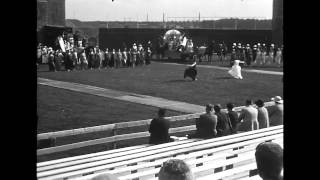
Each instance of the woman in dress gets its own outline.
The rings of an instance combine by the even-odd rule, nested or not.
[[[244,63],[244,61],[236,60],[234,60],[234,64],[230,70],[228,72],[231,76],[237,79],[243,79],[242,75],[241,74],[241,68],[239,64],[242,63]]]
[[[276,64],[280,67],[281,65],[281,61],[282,53],[281,48],[278,48],[276,54],[275,60]]]

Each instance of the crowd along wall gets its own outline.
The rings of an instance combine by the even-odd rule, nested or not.
[[[267,43],[267,44],[272,42],[272,30],[224,30],[202,29],[177,29],[184,33],[193,40],[195,46],[203,45],[203,43],[208,43],[213,40],[220,42],[224,41],[229,47],[233,42],[249,43],[251,44],[260,42],[261,43]],[[124,28],[99,28],[99,47],[102,49],[109,48],[114,48],[116,49],[125,47],[131,47],[133,43],[142,43],[144,46],[150,40],[154,45],[157,43],[157,39],[165,33],[169,29],[150,29]]]

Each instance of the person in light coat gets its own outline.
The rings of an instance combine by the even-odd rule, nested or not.
[[[241,68],[239,64],[241,63],[245,63],[242,61],[238,60],[234,60],[234,63],[232,67],[228,72],[231,76],[237,79],[243,79],[241,72]]]

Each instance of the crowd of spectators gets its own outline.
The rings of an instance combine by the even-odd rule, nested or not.
[[[151,50],[151,42],[149,41],[145,48],[140,44],[133,43],[131,48],[114,49],[110,49],[106,48],[105,50],[100,49],[99,46],[89,46],[83,47],[81,43],[75,44],[72,39],[68,41],[64,40],[64,48],[58,48],[54,51],[52,47],[43,46],[39,43],[37,50],[37,57],[38,59],[37,64],[48,64],[49,71],[62,71],[63,69],[67,71],[79,70],[96,69],[120,68],[125,67],[129,67],[133,68],[136,66],[148,65],[150,63],[152,51]]]
[[[224,136],[241,132],[245,132],[269,127],[283,124],[283,101],[280,96],[276,96],[270,99],[275,103],[272,106],[264,107],[264,102],[260,99],[255,102],[255,107],[252,100],[246,100],[246,105],[239,113],[234,111],[234,106],[231,102],[226,105],[227,109],[227,112],[222,111],[222,108],[220,104],[213,105],[208,103],[206,106],[206,112],[196,119],[196,132],[193,134],[189,134],[187,138],[203,138],[205,139]],[[149,144],[157,144],[164,143],[172,141],[169,135],[170,122],[165,116],[165,109],[160,108],[158,112],[158,117],[153,119],[149,127],[150,137]]]
[[[194,48],[195,56],[200,62],[204,60],[211,62],[213,58],[213,54],[216,54],[218,57],[218,61],[222,63],[227,62],[227,56],[230,55],[230,64],[235,60],[245,61],[246,66],[255,65],[263,66],[266,65],[276,65],[280,67],[283,63],[283,45],[276,45],[272,43],[271,44],[261,43],[248,44],[240,43],[233,43],[230,46],[223,42],[221,43],[217,43],[213,41],[207,45],[204,43],[202,46],[195,46]]]

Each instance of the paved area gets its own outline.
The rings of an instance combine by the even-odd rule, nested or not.
[[[38,84],[59,88],[65,89],[78,92],[99,96],[120,100],[135,103],[156,107],[163,108],[180,112],[191,113],[202,113],[206,110],[204,106],[197,105],[184,102],[170,100],[162,98],[144,95],[138,94],[122,91],[113,90],[105,88],[101,88],[99,87],[76,83],[70,82],[59,81],[42,78],[38,78]],[[273,102],[265,102],[265,106],[269,106],[273,104]],[[234,107],[236,111],[244,107],[242,106],[238,107]]]
[[[257,73],[264,74],[279,75],[283,75],[283,72],[269,71],[263,70],[247,69],[242,69],[242,72],[248,72]],[[215,69],[226,70],[230,70],[230,68],[224,67],[215,66],[207,65],[197,65],[197,67],[210,68]],[[177,65],[186,66],[185,64],[171,63],[165,63],[163,64],[168,64]]]
[[[59,81],[42,78],[38,78],[38,84],[59,88],[90,94],[109,98],[136,103],[157,107],[160,107],[180,112],[191,113],[195,113],[204,112],[205,108],[203,106],[176,101],[150,96],[121,91],[111,90],[112,89],[103,88],[87,85],[76,83]]]

